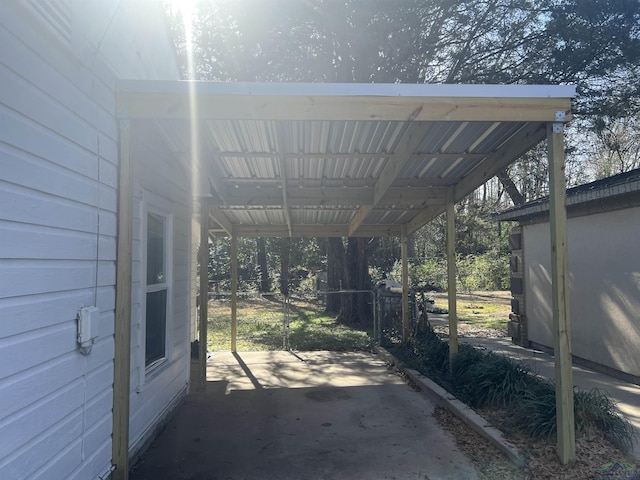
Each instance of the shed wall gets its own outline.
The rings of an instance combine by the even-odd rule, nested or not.
[[[146,4],[143,17],[139,2],[55,2],[65,20],[63,25],[44,15],[43,2],[0,2],[0,224],[0,478],[67,479],[90,479],[103,475],[110,469],[112,422],[117,189],[118,140],[114,90],[116,77],[141,78],[178,78],[159,5]],[[100,309],[99,336],[88,357],[78,352],[76,318],[79,308],[94,304]],[[136,25],[146,24],[143,43],[142,34],[130,35]],[[166,60],[158,60],[159,51],[166,53]]]
[[[638,226],[640,222],[640,207],[620,210],[568,219],[568,231],[570,286],[570,305],[572,344],[572,352],[576,356],[631,375],[640,376],[640,358],[637,354],[640,342],[640,257],[637,253]],[[525,256],[526,313],[528,321],[529,338],[532,342],[549,347],[553,347],[551,299],[549,227],[548,222],[523,226]]]

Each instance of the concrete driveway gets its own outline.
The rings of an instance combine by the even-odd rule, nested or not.
[[[190,395],[167,426],[135,466],[132,479],[220,480],[227,479],[301,480],[330,479],[368,480],[385,479],[475,479],[477,474],[470,461],[458,451],[451,437],[432,418],[433,404],[408,386],[375,355],[366,353],[307,352],[296,354],[285,352],[215,353],[209,361],[207,393]]]

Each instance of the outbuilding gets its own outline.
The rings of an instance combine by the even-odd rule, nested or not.
[[[567,229],[569,249],[569,285],[571,309],[571,338],[574,359],[587,366],[620,376],[635,383],[640,383],[640,257],[637,252],[640,218],[640,170],[635,170],[572,188],[567,190]],[[553,322],[550,302],[551,290],[549,231],[549,198],[545,197],[505,211],[496,216],[499,221],[518,221],[510,235],[513,309],[510,331],[515,343],[553,351]]]

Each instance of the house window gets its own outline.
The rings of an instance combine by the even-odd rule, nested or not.
[[[167,332],[167,318],[170,283],[170,274],[169,270],[170,260],[169,252],[170,224],[170,217],[148,211],[146,215],[146,293],[145,326],[145,366],[147,370],[161,363],[166,358]]]

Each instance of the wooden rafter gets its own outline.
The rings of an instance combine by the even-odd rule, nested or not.
[[[221,209],[217,206],[213,205],[208,206],[209,213],[209,217],[218,224],[227,235],[231,235],[233,227],[231,222]]]
[[[455,202],[460,201],[477,188],[495,176],[510,164],[544,139],[546,135],[546,128],[544,123],[532,122],[524,126],[484,161],[469,175],[456,184],[455,195]]]
[[[458,182],[454,188],[454,199],[457,203],[471,193],[476,188],[492,178],[527,151],[544,139],[546,135],[545,123],[533,122],[525,125],[492,154],[487,157],[472,173]],[[412,219],[408,225],[409,235],[445,211],[444,207],[431,205]]]
[[[348,233],[348,225],[344,224],[320,224],[306,225],[294,224],[292,227],[291,237],[346,237]],[[285,237],[289,236],[288,226],[284,224],[277,225],[274,224],[270,225],[235,225],[234,228],[238,236],[243,237]],[[362,237],[396,237],[400,235],[400,225],[394,224],[381,224],[373,226],[364,226],[359,230],[355,236]]]
[[[284,215],[288,231],[288,236],[292,238],[292,228],[291,213],[289,207],[287,183],[287,160],[284,154],[284,132],[281,123],[278,127],[278,137],[277,135],[278,143],[277,148],[280,153],[278,161],[279,163],[282,204],[283,215]]]
[[[387,193],[387,192],[396,180],[401,171],[420,144],[429,129],[430,125],[418,122],[411,122],[408,127],[397,150],[393,155],[386,163],[373,189],[373,195],[372,204],[368,205],[362,205],[353,217],[349,227],[348,235],[352,237],[364,222],[366,218],[373,209]],[[412,118],[420,114],[420,110],[412,111]]]
[[[215,152],[216,158],[233,158],[256,159],[278,159],[282,157],[289,159],[340,159],[344,160],[363,159],[378,160],[387,158],[391,155],[387,153],[360,153],[358,152],[350,153],[286,153],[282,154],[269,152],[238,152],[229,151],[225,152]],[[462,158],[467,159],[484,159],[488,154],[476,153],[451,153],[423,152],[410,154],[410,159],[414,160],[435,158],[445,160]]]

